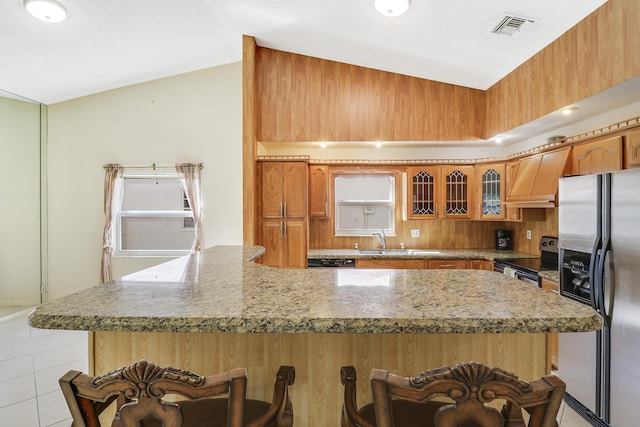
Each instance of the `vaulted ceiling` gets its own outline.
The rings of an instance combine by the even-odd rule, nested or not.
[[[406,14],[393,18],[383,17],[373,8],[373,0],[111,0],[57,0],[67,8],[68,18],[61,23],[55,24],[39,21],[27,14],[21,0],[0,1],[0,50],[2,57],[0,72],[0,89],[8,96],[21,97],[47,105],[119,87],[241,60],[242,34],[254,36],[261,46],[480,89],[488,88],[600,6],[606,0],[413,0]],[[531,19],[533,23],[516,38],[493,34],[492,29],[507,15]]]

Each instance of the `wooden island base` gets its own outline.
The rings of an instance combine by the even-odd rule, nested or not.
[[[124,332],[91,332],[92,336],[90,354],[92,374],[102,374],[143,358],[161,364],[189,370],[202,375],[217,373],[238,367],[248,368],[248,397],[271,400],[274,377],[280,365],[294,365],[296,370],[295,383],[290,387],[295,427],[318,427],[339,426],[344,390],[340,381],[340,366],[354,365],[358,374],[358,406],[370,401],[369,376],[372,368],[382,368],[400,375],[415,375],[427,369],[469,361],[474,361],[501,368],[517,375],[524,380],[531,380],[547,374],[546,336],[542,333],[491,334],[282,334]]]

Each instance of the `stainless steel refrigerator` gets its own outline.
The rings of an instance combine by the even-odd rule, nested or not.
[[[566,177],[559,180],[559,246],[560,290],[562,295],[591,306],[602,315],[605,326],[601,331],[585,333],[564,333],[559,336],[558,374],[567,384],[566,403],[579,413],[594,426],[632,427],[640,425],[640,290],[640,170],[627,170],[606,174]]]

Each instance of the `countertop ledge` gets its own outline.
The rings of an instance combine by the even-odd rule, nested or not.
[[[602,328],[602,319],[589,307],[496,272],[477,270],[389,270],[321,269],[286,270],[267,267],[251,261],[265,250],[261,247],[218,246],[126,276],[107,285],[99,285],[36,307],[29,316],[29,324],[35,328],[104,331],[157,332],[313,333],[528,333],[593,331]]]
[[[405,252],[413,249],[407,248],[404,253],[399,253],[399,249],[393,249],[386,253],[381,254],[367,253],[363,253],[355,249],[312,249],[308,251],[308,259],[335,258],[372,259],[467,259],[471,260],[480,259],[492,261],[501,258],[539,258],[539,255],[532,254],[518,251],[508,250],[482,249],[448,249],[432,248],[420,249],[429,253],[421,253],[411,254]]]

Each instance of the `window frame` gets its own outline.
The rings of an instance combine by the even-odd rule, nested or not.
[[[362,206],[367,205],[388,207],[389,214],[388,227],[383,229],[386,236],[395,236],[396,228],[396,175],[392,172],[370,172],[359,171],[355,172],[336,173],[333,178],[334,198],[333,196],[334,208],[334,218],[333,225],[334,237],[357,237],[370,236],[381,229],[373,228],[347,230],[339,228],[339,206]],[[374,200],[360,199],[338,200],[338,180],[341,178],[353,178],[356,177],[385,177],[389,179],[389,188],[388,186],[389,198],[386,200]]]
[[[155,171],[152,173],[124,173],[120,179],[122,180],[122,200],[124,200],[125,194],[125,180],[130,179],[142,179],[175,180],[181,185],[182,189],[181,197],[178,206],[177,210],[122,210],[122,202],[118,211],[113,218],[112,234],[113,242],[113,257],[174,257],[187,255],[194,252],[190,249],[122,249],[122,218],[193,218],[193,213],[190,207],[188,211],[184,205],[186,195],[180,177],[177,172],[159,172]],[[184,227],[185,221],[183,220],[178,231],[191,233],[195,236],[195,227]]]

